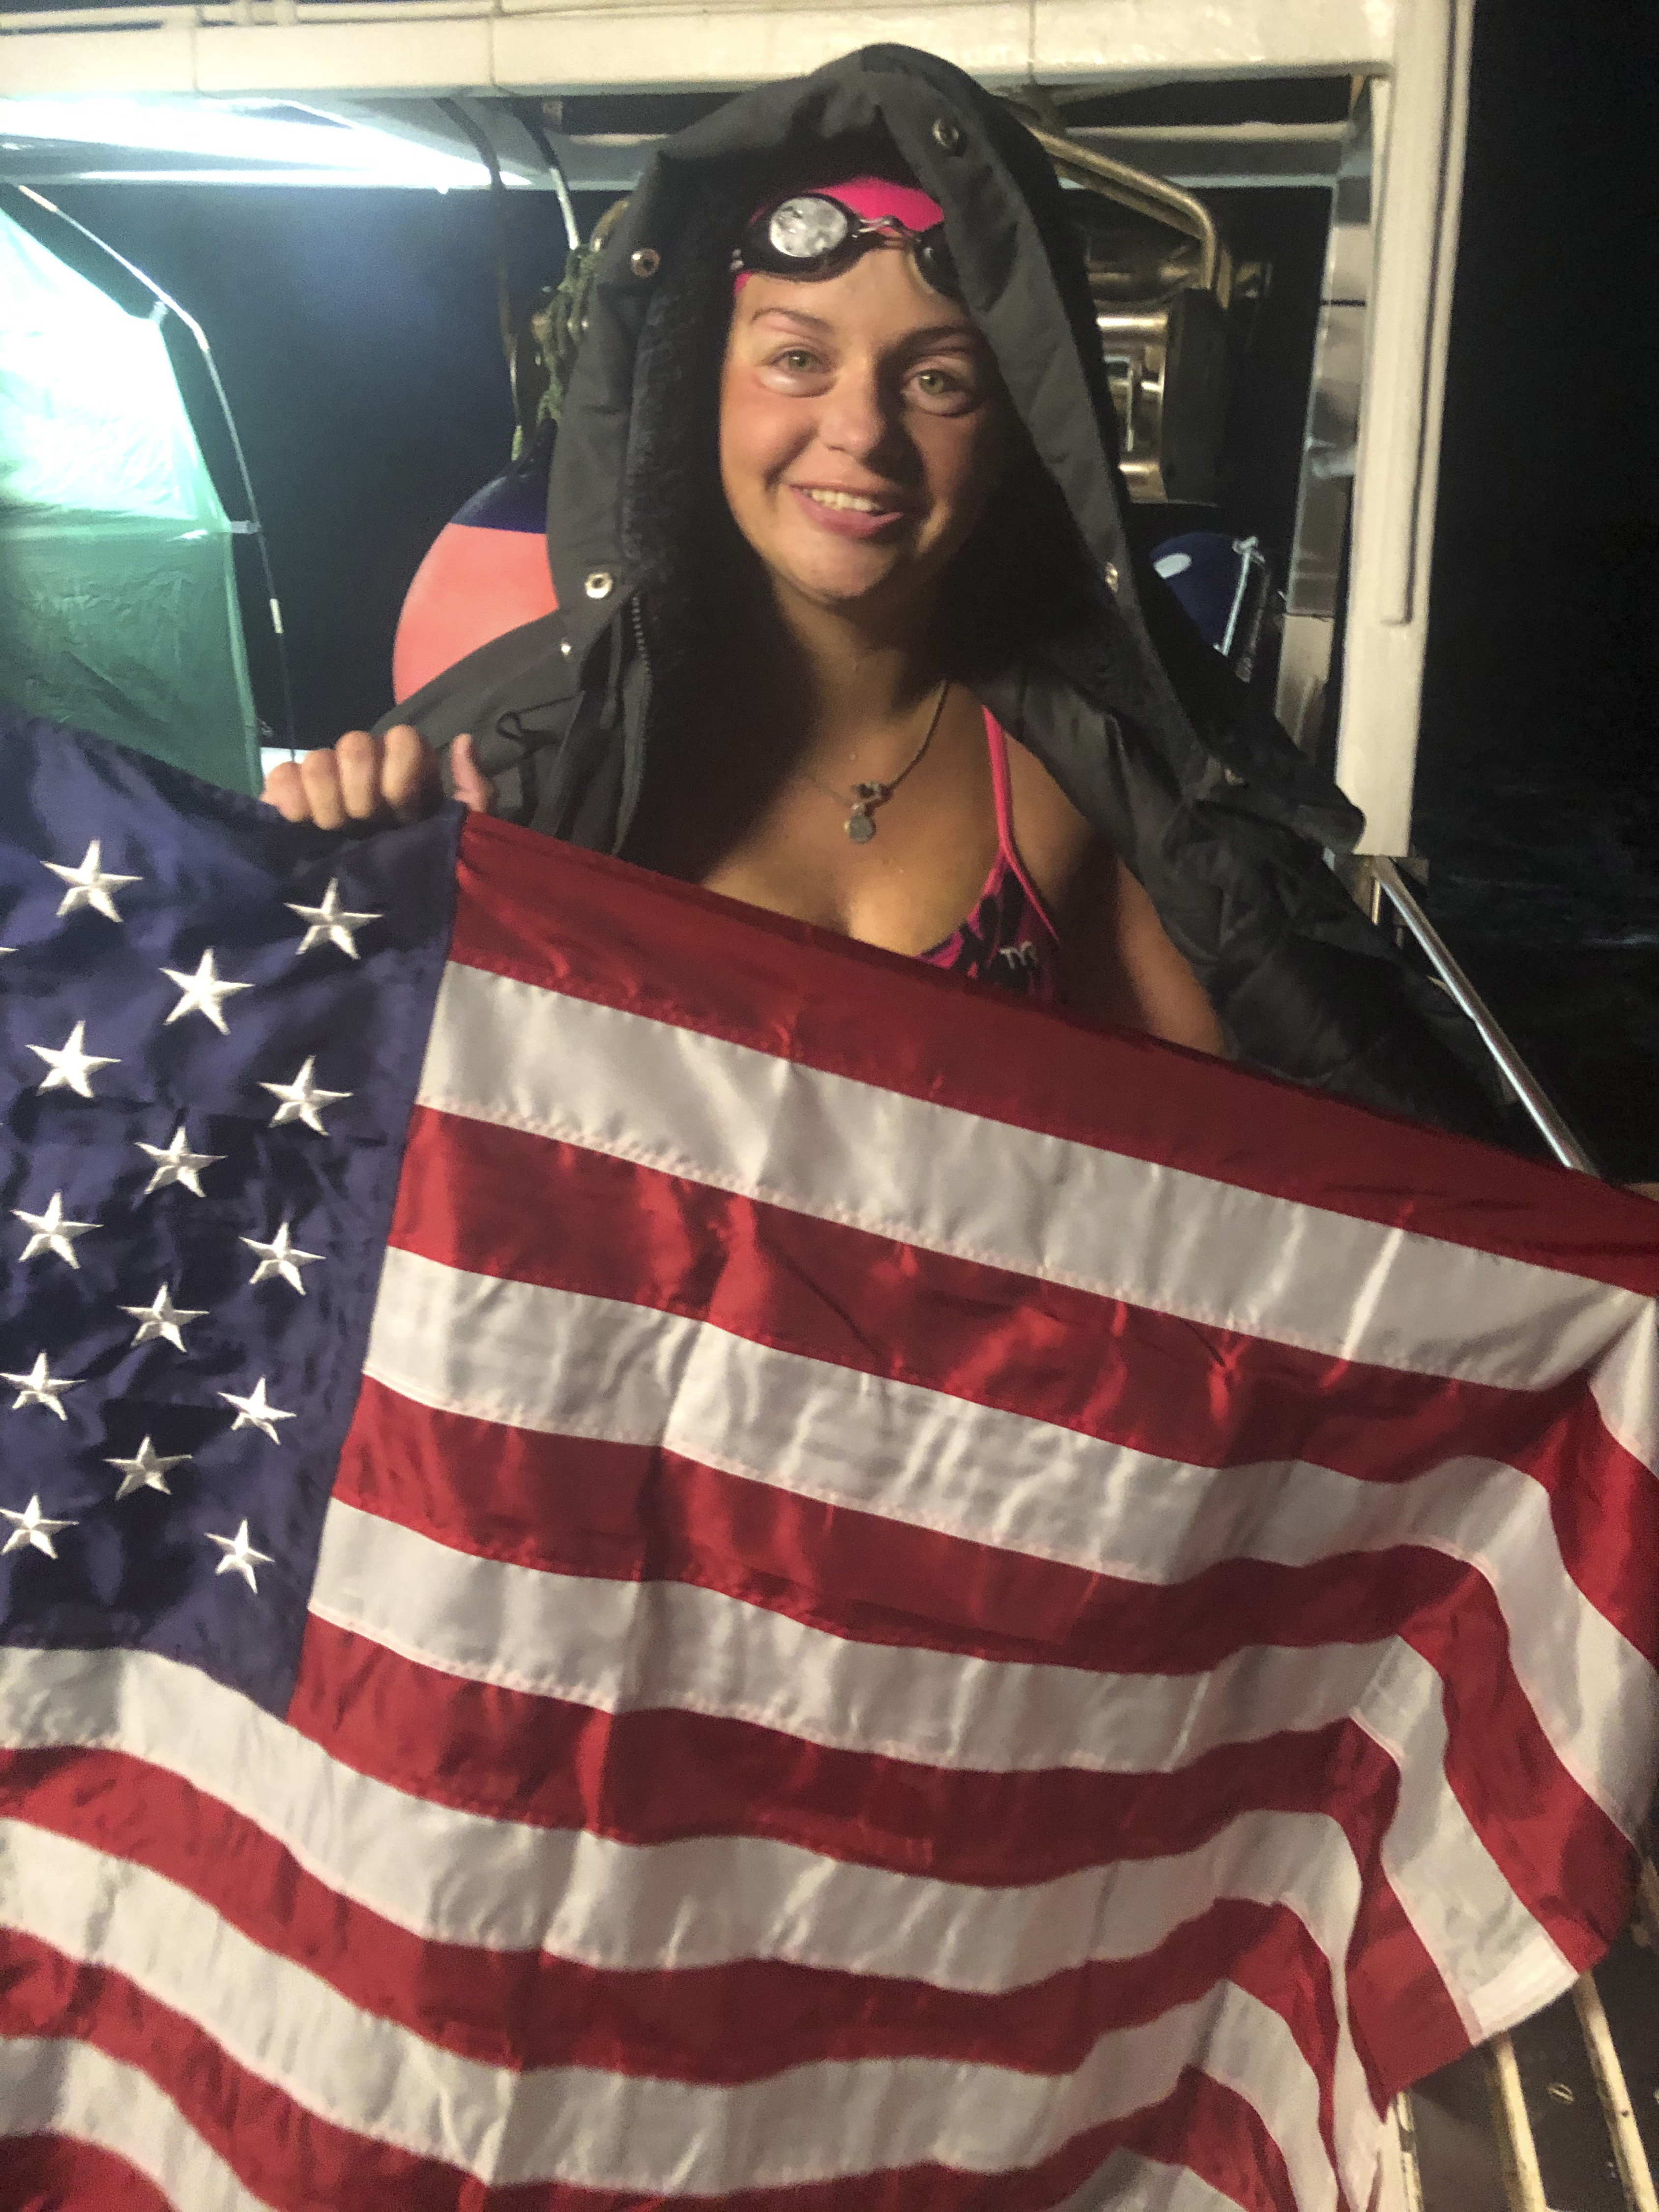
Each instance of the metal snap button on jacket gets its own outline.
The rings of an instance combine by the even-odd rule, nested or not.
[[[657,250],[649,246],[641,246],[630,255],[629,268],[636,277],[648,279],[656,274],[660,266],[660,256]]]
[[[615,580],[611,573],[603,569],[596,569],[586,575],[584,586],[586,595],[592,599],[599,600],[609,596],[614,588]]]

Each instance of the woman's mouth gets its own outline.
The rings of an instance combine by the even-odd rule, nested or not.
[[[787,485],[810,519],[819,527],[847,538],[868,539],[911,519],[908,510],[886,503],[878,495],[852,492],[833,488]]]

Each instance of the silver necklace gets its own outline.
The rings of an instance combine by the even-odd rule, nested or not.
[[[948,677],[943,683],[921,742],[911,759],[896,776],[888,781],[871,780],[854,782],[849,795],[826,784],[803,765],[798,772],[818,790],[849,809],[843,825],[846,836],[857,845],[869,842],[876,834],[875,810],[886,803],[925,757],[936,731],[951,685]]]

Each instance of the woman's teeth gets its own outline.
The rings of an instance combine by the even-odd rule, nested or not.
[[[808,497],[817,503],[828,507],[871,514],[890,512],[880,501],[867,496],[835,490],[804,488]]]

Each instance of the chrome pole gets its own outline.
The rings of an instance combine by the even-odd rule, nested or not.
[[[1510,2035],[1500,2033],[1484,2046],[1488,2071],[1488,2083],[1506,2197],[1511,2212],[1549,2212],[1535,2142],[1527,2111],[1517,2064]]]
[[[1570,1168],[1591,1175],[1596,1172],[1593,1162],[1534,1075],[1430,920],[1392,858],[1370,854],[1365,864],[1376,886],[1385,895],[1457,1004],[1474,1026],[1492,1058],[1559,1161]]]
[[[1575,1986],[1572,1995],[1630,2212],[1659,2212],[1659,2201],[1632,2107],[1627,2083],[1593,1973],[1586,1973]]]
[[[1425,2212],[1425,2201],[1410,2090],[1401,2092],[1394,2100],[1384,2119],[1378,2186],[1374,2201],[1374,2212]]]

